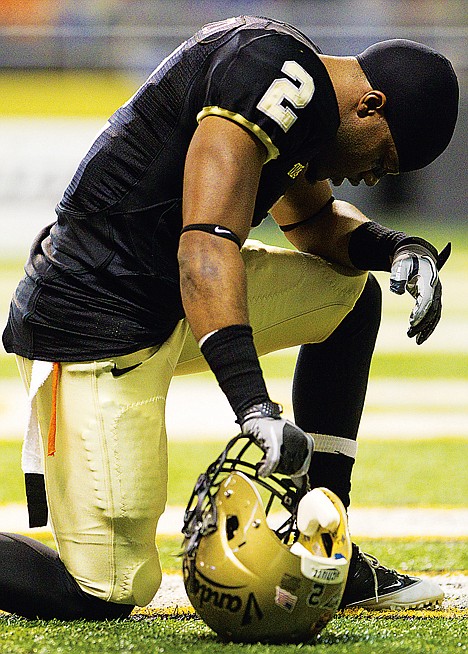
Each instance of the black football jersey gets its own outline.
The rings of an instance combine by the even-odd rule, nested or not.
[[[253,226],[258,224],[305,166],[313,167],[314,161],[335,135],[339,124],[338,106],[332,83],[313,43],[291,26],[265,18],[242,16],[206,26],[166,58],[130,100],[117,110],[99,133],[57,206],[57,221],[43,230],[33,244],[23,279],[16,290],[3,340],[6,349],[29,358],[59,361],[89,360],[124,354],[165,341],[184,314],[180,295],[177,253],[182,221],[182,187],[186,152],[197,125],[205,116],[214,115],[235,121],[256,135],[265,146],[269,157],[263,168],[254,211]]]

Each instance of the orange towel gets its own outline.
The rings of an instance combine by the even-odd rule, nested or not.
[[[53,456],[56,451],[56,430],[57,408],[57,399],[58,387],[60,372],[60,363],[54,361],[53,365],[52,378],[52,401],[51,412],[48,436],[48,456]]]

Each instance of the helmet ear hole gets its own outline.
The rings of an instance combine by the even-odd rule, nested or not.
[[[327,556],[330,557],[332,553],[333,547],[333,540],[329,532],[325,532],[321,535],[322,538],[322,542]]]
[[[228,541],[233,539],[237,530],[239,527],[239,521],[237,515],[229,515],[226,520],[226,534]]]

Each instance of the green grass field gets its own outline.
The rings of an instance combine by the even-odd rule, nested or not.
[[[0,616],[0,653],[25,654],[137,653],[145,654],[190,652],[194,654],[216,653],[287,654],[298,651],[319,654],[397,654],[449,654],[467,651],[467,609],[446,607],[434,611],[384,612],[376,616],[364,611],[347,611],[336,616],[313,645],[236,645],[222,643],[189,609],[136,611],[130,619],[120,623],[73,623],[27,621],[7,615]],[[468,476],[466,472],[468,457],[468,422],[465,433],[452,434],[449,428],[435,439],[362,439],[353,480],[353,505],[360,507],[407,507],[468,508]],[[378,349],[373,361],[370,383],[389,384],[395,381],[464,384],[468,378],[468,350],[463,347],[457,350],[457,331],[450,331],[451,325],[468,325],[468,229],[445,230],[441,225],[415,225],[411,231],[430,238],[440,247],[445,244],[447,232],[454,243],[454,253],[443,272],[444,290],[444,317],[450,342],[447,348]],[[464,538],[439,538],[362,539],[359,544],[388,565],[410,573],[468,575],[468,540]],[[224,434],[217,442],[175,440],[170,442],[169,504],[185,505],[197,474],[222,450]],[[22,475],[19,469],[21,443],[14,440],[0,440],[0,505],[24,502]],[[444,401],[435,391],[433,405],[423,393],[412,402],[410,409],[422,418],[436,413],[451,417],[454,411],[467,413],[467,399],[455,406],[450,396]],[[23,262],[13,259],[0,263],[0,316],[5,317],[11,293],[21,272]],[[384,292],[384,320],[396,321],[404,334],[411,303],[407,298],[397,298],[388,293],[386,276],[381,275]],[[180,537],[160,536],[158,542],[164,572],[180,574]],[[286,351],[283,356],[265,357],[263,366],[267,379],[278,380],[291,376],[294,364],[294,352]],[[15,361],[0,350],[0,383],[6,383],[17,378]],[[389,408],[384,397],[368,410],[384,420],[389,411],[399,412],[399,406]],[[279,242],[279,235],[269,229],[257,235]],[[51,546],[50,534],[36,536]],[[0,417],[7,401],[0,396]],[[198,383],[203,384],[207,376],[199,375]],[[190,467],[186,463],[188,450],[190,454]],[[409,230],[408,225],[392,224]]]
[[[203,622],[189,614],[174,615],[170,612],[163,612],[150,617],[138,616],[120,623],[104,624],[78,622],[68,628],[56,620],[48,623],[36,622],[27,623],[15,618],[6,619],[0,637],[0,652],[7,654],[69,654],[87,654],[94,652],[101,654],[113,654],[117,652],[124,654],[180,654],[187,651],[193,654],[235,654],[244,652],[250,654],[284,654],[312,652],[318,654],[451,654],[466,651],[466,621],[455,614],[451,616],[432,617],[425,612],[419,615],[410,614],[404,617],[394,615],[362,616],[359,612],[346,614],[333,620],[319,636],[316,643],[307,645],[226,644],[219,641]]]
[[[180,654],[187,651],[193,654],[236,654],[240,652],[251,654],[285,654],[308,652],[318,654],[453,654],[465,651],[466,621],[456,615],[433,618],[425,614],[417,616],[413,613],[405,617],[383,615],[362,617],[359,613],[349,614],[334,619],[313,645],[298,645],[226,644],[219,641],[203,622],[189,614],[174,615],[169,611],[152,617],[138,616],[121,623],[103,624],[78,622],[68,629],[56,621],[45,623],[37,622],[27,623],[14,618],[7,620],[0,639],[0,652],[7,654],[46,654],[61,653],[88,654],[93,651],[102,654],[112,654],[116,652],[128,654]]]
[[[168,609],[136,610],[130,619],[120,623],[72,623],[28,621],[5,615],[0,617],[0,652],[7,654],[56,653],[82,654],[116,652],[145,654],[190,652],[194,654],[213,652],[231,654],[244,651],[250,654],[305,652],[340,654],[414,653],[435,654],[462,652],[466,645],[467,611],[454,608],[432,611],[410,611],[404,614],[385,612],[379,615],[348,611],[337,615],[314,643],[306,645],[243,645],[225,644],[189,610],[184,608],[177,612]],[[389,505],[389,491],[393,505],[407,504],[406,482],[400,470],[399,483],[395,484],[395,472],[388,465],[380,468],[379,484],[373,484],[371,496],[365,478],[375,474],[375,462],[392,456],[396,462],[405,461],[408,471],[417,467],[419,476],[431,479],[431,484],[424,484],[416,498],[426,505],[454,506],[453,495],[446,494],[447,484],[446,469],[436,463],[442,460],[456,462],[466,454],[466,442],[432,441],[426,444],[424,463],[420,455],[425,443],[400,443],[397,451],[391,443],[367,442],[361,448],[360,475],[355,484],[355,498],[367,505]],[[465,574],[468,569],[468,541],[464,539],[408,539],[361,539],[359,543],[363,550],[371,552],[390,566],[405,572],[431,574]],[[187,446],[191,448],[191,470],[200,469],[220,451],[220,443],[191,444],[187,443],[172,443],[170,449],[171,468],[170,502],[185,502],[193,481],[188,479],[184,464],[186,460]],[[1,502],[22,501],[22,482],[18,473],[19,443],[13,441],[0,443],[2,491]],[[181,537],[160,536],[158,542],[163,570],[167,573],[180,574]],[[451,477],[451,490],[458,483],[465,489],[455,495],[458,506],[466,506],[466,477],[464,467],[460,467],[455,480]],[[39,538],[52,547],[49,535]]]

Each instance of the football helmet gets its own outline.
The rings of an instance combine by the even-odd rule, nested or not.
[[[185,536],[183,558],[184,583],[189,599],[200,617],[223,639],[239,642],[307,642],[322,630],[338,609],[345,587],[351,554],[351,544],[344,506],[335,494],[324,488],[308,491],[306,476],[294,481],[290,478],[274,474],[267,478],[259,477],[257,473],[262,452],[250,436],[239,435],[230,441],[222,453],[198,479],[185,512],[183,532]]]

